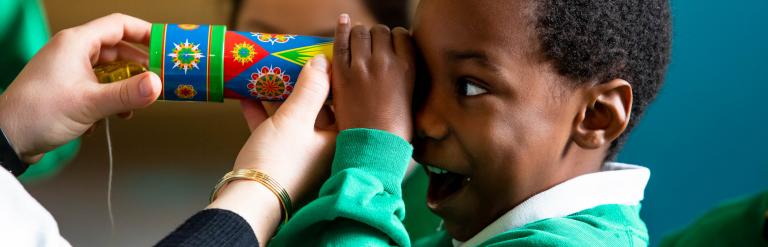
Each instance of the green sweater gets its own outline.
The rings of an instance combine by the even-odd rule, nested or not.
[[[768,247],[768,191],[763,193],[734,201],[726,203],[706,213],[688,227],[664,239],[659,246],[663,247],[684,247],[707,246],[737,246]]]
[[[365,129],[354,129],[341,132],[337,138],[336,154],[333,161],[331,176],[322,187],[318,198],[299,210],[287,224],[282,227],[269,244],[272,246],[412,246],[411,240],[402,222],[405,217],[404,203],[402,199],[401,184],[412,153],[411,145],[399,137],[384,131]],[[647,230],[639,215],[639,206],[603,205],[564,217],[540,220],[500,234],[485,242],[482,246],[648,246]],[[425,239],[415,242],[415,246],[452,246],[451,237],[442,231]]]

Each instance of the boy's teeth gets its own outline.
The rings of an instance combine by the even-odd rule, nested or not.
[[[431,166],[427,166],[427,169],[431,172],[437,174],[444,174],[448,173],[448,171],[443,169]]]

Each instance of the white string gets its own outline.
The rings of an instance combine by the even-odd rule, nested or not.
[[[109,116],[105,120],[106,137],[107,143],[109,162],[108,182],[107,187],[107,206],[109,217],[111,229],[111,234],[114,235],[114,218],[112,206],[112,194],[113,168],[113,154],[110,129]]]

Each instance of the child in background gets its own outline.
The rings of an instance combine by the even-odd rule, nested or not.
[[[332,85],[336,118],[339,131],[331,176],[321,189],[319,198],[305,206],[283,227],[270,244],[280,246],[313,245],[356,246],[411,245],[411,241],[401,222],[405,216],[400,186],[411,152],[430,174],[428,206],[444,220],[444,230],[415,244],[421,246],[644,246],[648,244],[647,228],[639,216],[640,204],[650,172],[644,167],[611,162],[632,128],[659,90],[669,61],[671,30],[669,3],[665,0],[634,0],[614,1],[592,0],[567,1],[547,0],[512,1],[500,0],[421,0],[412,34],[424,65],[414,66],[414,53],[404,29],[350,27],[348,16],[341,16],[337,30]]]

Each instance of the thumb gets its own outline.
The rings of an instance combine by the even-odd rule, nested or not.
[[[290,121],[297,121],[301,123],[308,123],[314,126],[317,116],[325,102],[329,93],[330,81],[328,73],[328,61],[323,54],[316,56],[307,63],[302,70],[298,78],[294,92],[290,96],[280,107],[275,114],[276,119],[281,118]]]
[[[95,96],[95,101],[101,114],[100,118],[106,117],[116,114],[146,107],[157,100],[162,86],[161,82],[158,76],[150,71],[142,74],[119,81],[106,84],[100,84]]]

